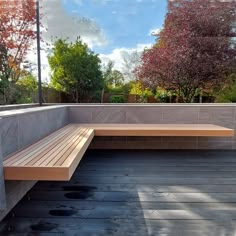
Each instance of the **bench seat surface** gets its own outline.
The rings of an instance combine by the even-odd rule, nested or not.
[[[201,136],[230,137],[234,136],[234,130],[220,126],[211,124],[81,124],[81,126],[94,129],[95,136]]]
[[[93,138],[94,134],[93,129],[81,127],[77,125],[68,125],[35,143],[15,153],[4,160],[4,175],[6,180],[69,180],[80,161]]]

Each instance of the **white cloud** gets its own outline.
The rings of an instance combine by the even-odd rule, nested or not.
[[[136,52],[140,54],[146,48],[150,48],[151,46],[151,44],[137,44],[136,48],[119,48],[115,49],[109,54],[100,54],[99,56],[103,64],[107,64],[109,61],[113,61],[114,63],[114,68],[120,71],[123,71],[124,69],[124,58],[129,58],[130,56],[131,55]]]
[[[50,41],[56,37],[61,38],[68,38],[70,41],[74,41],[79,36],[87,43],[92,47],[96,45],[101,46],[107,44],[107,41],[101,28],[97,24],[96,22],[88,18],[75,16],[73,17],[67,13],[63,7],[61,2],[57,0],[53,0],[47,1],[42,1],[43,25],[47,28],[47,32],[43,32],[43,37],[46,41]],[[83,4],[83,0],[73,0],[78,4]]]
[[[49,82],[50,80],[50,68],[48,62],[47,56],[47,52],[45,50],[41,50],[41,71],[42,81],[45,82]],[[33,74],[37,77],[38,76],[37,63],[37,44],[38,43],[34,42],[27,56],[27,61],[30,63],[31,67],[30,69]],[[44,43],[42,43],[41,48],[44,48]]]
[[[149,31],[149,35],[153,36],[157,35],[161,32],[162,28],[155,28],[157,29],[152,29]]]

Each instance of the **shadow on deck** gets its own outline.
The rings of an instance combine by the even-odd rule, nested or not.
[[[195,236],[210,235],[215,236],[236,235],[236,151],[144,151],[89,151],[84,157],[70,182],[39,182],[9,214],[0,224],[0,235],[24,236],[28,235],[47,236],[61,235],[98,236],[129,236],[133,235],[148,236],[160,235],[171,236],[177,235],[186,236]]]

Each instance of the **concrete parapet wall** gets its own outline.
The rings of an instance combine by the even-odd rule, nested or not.
[[[69,106],[69,112],[70,122],[75,123],[147,123],[168,123],[205,124],[209,123],[224,126],[230,128],[236,129],[236,105],[232,104],[191,104],[187,105],[179,104],[162,104],[158,105],[94,105],[84,106],[86,105]],[[96,137],[92,143],[91,148],[116,149],[124,148],[129,149],[236,149],[236,136],[232,138],[216,137],[165,137]]]

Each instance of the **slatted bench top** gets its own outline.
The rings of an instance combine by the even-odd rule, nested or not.
[[[76,168],[93,138],[94,133],[93,129],[88,128],[84,128],[78,125],[68,125],[35,143],[15,153],[7,158],[4,162],[4,175],[6,180],[69,180],[74,172]]]
[[[81,126],[94,129],[95,136],[200,136],[206,136],[211,137],[209,136],[220,137],[229,137],[234,136],[234,130],[220,126],[211,124],[81,124]]]
[[[234,136],[234,130],[219,126],[210,124],[70,124],[51,134],[37,142],[9,156],[3,163],[4,169],[4,176],[6,180],[57,180],[61,181],[70,179],[84,154],[92,140],[94,136],[212,136],[227,137]]]

